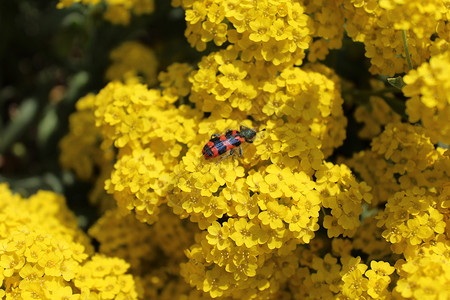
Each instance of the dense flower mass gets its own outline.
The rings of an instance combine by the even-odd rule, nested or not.
[[[272,1],[268,0],[258,1],[243,0],[238,2],[234,0],[196,1],[183,1],[172,1],[176,5],[181,5],[186,11],[186,18],[187,28],[185,34],[189,43],[199,51],[205,50],[207,42],[213,41],[216,45],[220,46],[227,42],[233,45],[236,52],[240,52],[242,61],[250,61],[254,60],[269,62],[277,66],[281,64],[300,64],[311,41],[311,33],[312,29],[310,17],[306,14],[304,5],[300,2],[286,0],[280,1]]]
[[[331,1],[325,0],[317,0],[311,1],[304,1],[306,14],[312,18],[312,32],[313,40],[308,50],[308,61],[324,60],[331,49],[338,49],[342,47],[342,42],[345,30],[344,29],[345,19],[344,12],[341,8],[344,2],[343,0],[335,0]]]
[[[353,40],[364,43],[367,57],[370,58],[371,64],[370,71],[375,74],[383,74],[391,76],[397,73],[407,72],[411,67],[417,67],[430,58],[431,52],[440,53],[448,48],[448,42],[449,30],[447,26],[450,17],[448,1],[435,0],[429,1],[413,1],[391,0],[375,1],[345,0],[343,9],[346,20],[346,32]],[[408,66],[405,49],[405,35],[409,46],[408,51],[412,66]]]
[[[450,82],[448,76],[450,69],[450,48],[447,51],[439,55],[432,57],[429,62],[423,64],[415,70],[411,70],[404,78],[406,85],[402,90],[406,97],[410,97],[406,103],[407,108],[406,111],[409,117],[410,122],[421,122],[426,130],[427,135],[431,138],[434,143],[441,141],[447,144],[450,144]]]
[[[124,217],[118,210],[111,210],[104,214],[89,230],[89,235],[96,239],[100,244],[99,252],[107,256],[120,258],[128,262],[134,278],[144,286],[142,299],[156,299],[159,293],[165,294],[178,293],[195,294],[179,274],[179,263],[183,261],[185,256],[183,252],[178,250],[187,248],[194,241],[193,237],[196,230],[194,226],[183,226],[182,221],[166,207],[160,214],[158,221],[152,227],[140,222],[133,216],[129,215]]]
[[[0,214],[6,225],[0,235],[1,295],[91,298],[198,299],[448,299],[450,295],[450,184],[450,80],[449,1],[353,0],[314,1],[270,0],[172,0],[172,5],[184,10],[185,36],[190,46],[204,53],[195,63],[171,63],[157,75],[158,58],[142,43],[126,41],[110,53],[112,64],[105,73],[109,82],[98,92],[81,98],[69,122],[70,131],[60,144],[62,167],[74,171],[79,178],[96,182],[91,197],[102,215],[87,233],[99,243],[97,254],[90,248],[88,238],[78,230],[61,197],[42,191],[27,202],[1,186],[0,194],[7,207]],[[352,41],[361,42],[370,61],[369,71],[381,77],[352,84],[338,75],[343,67],[335,61],[339,52],[345,52]],[[117,24],[127,24],[131,15],[152,12],[153,1],[128,1],[107,1],[106,18]],[[401,88],[387,87],[380,79],[396,75]],[[98,1],[59,1],[60,9],[76,2],[95,5]],[[256,134],[250,140],[240,131],[243,125]],[[214,154],[202,153],[205,146]]]
[[[195,138],[196,121],[199,117],[199,112],[186,106],[176,108],[172,103],[178,99],[162,93],[158,90],[148,90],[144,85],[136,84],[125,85],[119,82],[112,82],[97,95],[94,113],[96,120],[96,125],[99,126],[104,137],[102,147],[107,148],[113,145],[119,149],[118,158],[110,178],[105,183],[106,190],[114,196],[119,207],[126,211],[133,210],[141,221],[152,223],[156,220],[159,210],[159,206],[166,201],[165,197],[171,184],[173,168],[178,162],[183,150],[183,146],[190,145]]]
[[[2,226],[0,233],[0,282],[2,286],[0,290],[0,297],[8,299],[138,299],[133,276],[125,273],[129,267],[128,263],[121,259],[104,257],[94,253],[87,236],[78,229],[75,216],[66,208],[64,198],[51,192],[42,191],[32,196],[28,199],[24,199],[18,195],[13,195],[5,184],[0,184],[0,203],[2,208],[0,215]]]
[[[358,154],[349,162],[374,189],[374,196],[377,204],[386,203],[384,210],[380,210],[377,216],[377,226],[382,229],[381,236],[392,245],[391,248],[394,253],[402,254],[406,258],[396,261],[396,267],[400,278],[394,291],[406,298],[420,298],[426,295],[433,297],[446,299],[449,295],[448,284],[448,272],[441,267],[449,264],[448,255],[450,251],[450,244],[448,238],[448,230],[450,215],[448,196],[449,195],[450,165],[449,151],[441,148],[435,148],[430,139],[425,135],[426,129],[405,124],[389,124],[383,133],[373,140],[372,151]],[[439,266],[434,265],[437,259],[443,264]]]

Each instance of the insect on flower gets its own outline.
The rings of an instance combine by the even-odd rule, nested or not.
[[[203,148],[202,153],[206,159],[214,158],[223,154],[230,150],[229,154],[221,158],[217,163],[226,158],[234,154],[236,146],[239,151],[239,156],[242,156],[241,144],[245,142],[249,143],[253,143],[253,140],[256,135],[256,131],[249,128],[245,126],[241,125],[240,127],[240,131],[234,130],[227,130],[224,135],[213,134],[211,138]]]

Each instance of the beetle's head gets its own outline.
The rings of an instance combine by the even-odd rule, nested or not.
[[[241,125],[240,128],[240,135],[244,138],[246,142],[251,143],[252,143],[254,138],[256,135],[256,131],[249,128],[245,126]]]

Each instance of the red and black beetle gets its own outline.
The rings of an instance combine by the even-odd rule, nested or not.
[[[230,150],[230,153],[219,160],[219,162],[223,159],[234,154],[235,148],[238,147],[239,151],[239,156],[242,156],[241,144],[245,142],[249,143],[253,143],[253,140],[256,135],[256,131],[249,128],[245,126],[241,125],[240,127],[240,131],[234,130],[227,130],[224,135],[213,134],[210,139],[203,148],[202,153],[206,159],[214,158],[223,154]]]

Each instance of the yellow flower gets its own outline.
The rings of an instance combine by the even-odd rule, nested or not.
[[[360,262],[360,258],[354,258],[350,257],[343,260],[343,266],[341,272],[343,282],[344,282],[341,288],[341,293],[345,296],[349,297],[354,298],[361,296],[366,292],[368,288],[368,284],[369,280],[363,277],[368,265],[358,263]]]
[[[253,277],[256,275],[256,271],[258,267],[257,254],[256,250],[253,248],[249,248],[239,247],[232,253],[231,260],[230,264],[225,268],[229,272],[234,272],[235,278],[239,281],[248,277]]]
[[[366,271],[365,276],[367,276],[370,280],[373,278],[382,278],[389,283],[390,281],[389,275],[391,275],[395,270],[395,268],[391,266],[388,262],[380,261],[372,261],[370,265],[370,269]]]
[[[188,23],[193,24],[195,24],[203,20],[206,16],[206,8],[203,2],[201,1],[195,1],[192,6],[191,9],[186,10],[185,15],[185,19]]]
[[[60,276],[61,274],[60,265],[63,259],[62,255],[58,253],[59,254],[53,253],[49,253],[47,254],[43,254],[38,261],[39,266],[40,266],[45,269],[44,270],[45,274],[49,276]]]
[[[304,215],[305,211],[301,208],[303,207],[295,206],[291,206],[290,210],[288,212],[286,217],[286,221],[289,225],[289,230],[298,232],[304,229],[306,226],[309,220],[308,216]]]
[[[276,230],[272,229],[271,228],[266,226],[267,227],[262,227],[264,233],[267,238],[267,242],[263,245],[267,247],[267,248],[271,250],[281,248],[283,244],[283,240],[286,233],[286,229],[280,229]]]
[[[212,269],[207,271],[205,275],[205,279],[203,283],[203,291],[210,294],[210,296],[214,298],[222,296],[224,291],[228,289],[229,285],[229,273],[225,272],[222,268],[216,267]]]
[[[339,225],[338,224],[338,219],[332,216],[328,215],[327,214],[324,218],[323,223],[323,227],[327,229],[327,234],[329,238],[338,236],[344,232],[344,229]]]
[[[208,19],[209,21],[217,24],[223,21],[223,20],[225,16],[225,10],[226,10],[225,6],[216,4],[217,3],[213,3],[209,8],[208,6]]]
[[[84,287],[89,287],[91,293],[96,293],[98,294],[106,299],[114,299],[119,294],[123,294],[131,299],[137,299],[137,293],[134,287],[133,276],[125,274],[129,266],[120,259],[116,258],[110,258],[98,255],[94,256],[81,267],[79,275],[74,279],[75,286],[83,290]],[[128,282],[133,282],[131,290],[130,288]],[[124,264],[124,268],[120,267],[120,264]]]
[[[204,31],[202,40],[203,42],[207,42],[213,40],[214,40],[214,42],[217,46],[221,46],[223,44],[227,41],[227,30],[228,26],[226,24],[222,23],[216,24],[218,23],[210,22],[209,20],[202,23],[202,27]]]
[[[12,275],[23,267],[25,263],[25,258],[15,253],[7,254],[6,253],[1,255],[0,261],[0,265],[3,269],[4,267],[3,274],[6,277],[11,277]]]
[[[258,245],[258,241],[261,239],[260,234],[261,236],[260,230],[261,232],[259,225],[251,221],[249,222],[244,218],[240,218],[232,222],[232,228],[230,237],[235,243],[238,247],[244,244],[248,248],[254,247],[254,246]]]
[[[214,175],[215,179],[220,185],[231,184],[235,183],[238,178],[244,176],[244,168],[238,165],[238,162],[235,160],[227,159],[229,160],[223,161],[219,164],[212,166],[210,172]]]
[[[130,13],[127,8],[123,5],[120,4],[116,5],[111,5],[109,6],[104,14],[104,18],[114,24],[127,25],[129,24],[131,17]]]
[[[229,244],[230,242],[228,238],[230,234],[230,230],[229,226],[227,222],[223,223],[222,226],[217,222],[214,222],[213,224],[208,227],[208,234],[205,239],[207,239],[209,244],[216,246],[218,250],[223,250],[230,246]]]
[[[267,203],[266,209],[259,213],[258,218],[258,219],[262,221],[260,222],[265,225],[269,225],[271,229],[279,229],[284,228],[284,224],[283,221],[286,217],[287,214],[289,210],[286,206],[278,204],[278,202],[276,201],[271,201]]]
[[[41,268],[35,265],[32,265],[28,263],[23,266],[23,267],[19,272],[20,277],[23,279],[25,279],[31,281],[35,281],[42,277],[44,274],[44,270]]]
[[[242,81],[247,75],[247,71],[243,68],[243,64],[239,64],[237,60],[234,64],[228,63],[230,64],[221,65],[218,69],[223,75],[219,77],[218,81],[226,88],[233,90],[237,89],[242,83]]]
[[[331,163],[324,163],[319,170],[316,171],[315,175],[317,179],[316,181],[317,183],[330,182],[336,182],[340,179],[341,175],[340,173],[341,171],[340,167],[338,165],[334,165]]]
[[[214,175],[212,174],[200,174],[195,174],[197,175],[193,178],[196,180],[195,187],[200,190],[201,195],[204,196],[210,197],[213,193],[217,192],[218,188],[220,187],[220,183],[216,181]]]
[[[220,197],[206,197],[202,198],[205,208],[202,212],[203,216],[207,218],[212,217],[216,219],[220,218],[229,211],[228,203],[226,200],[223,196],[218,196]]]
[[[250,40],[254,42],[268,42],[270,38],[270,28],[272,24],[272,20],[268,18],[263,17],[263,15],[257,15],[254,20],[249,23],[249,27],[253,30],[252,31],[249,36]]]
[[[261,183],[260,191],[263,193],[269,194],[272,198],[278,198],[282,196],[283,194],[282,190],[282,186],[279,177],[274,174],[269,174],[264,177],[264,182]]]
[[[240,197],[233,197],[233,202],[236,202],[235,207],[236,212],[239,217],[247,217],[250,219],[252,219],[258,215],[260,211],[257,203],[257,199],[256,194],[250,197],[246,196],[248,195],[240,194]],[[225,193],[226,189],[224,189]]]
[[[76,261],[72,260],[64,260],[60,265],[61,272],[61,276],[63,277],[65,281],[69,281],[73,279],[79,271],[79,265]]]

